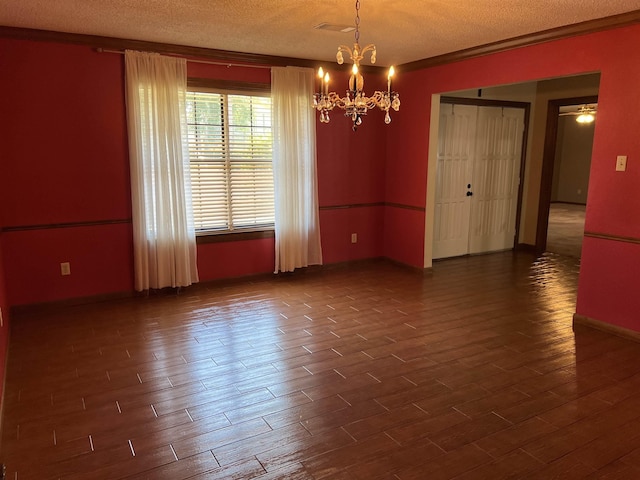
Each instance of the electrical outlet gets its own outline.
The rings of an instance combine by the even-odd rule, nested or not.
[[[357,233],[352,233],[351,236],[351,243],[355,244],[356,242],[357,244]]]
[[[71,274],[70,269],[70,263],[68,262],[64,262],[60,264],[61,274],[62,276],[66,276]]]
[[[626,155],[618,155],[616,159],[616,171],[626,171],[627,157]]]

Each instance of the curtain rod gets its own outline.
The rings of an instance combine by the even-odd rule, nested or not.
[[[226,66],[227,68],[236,67],[254,68],[265,69],[269,69],[272,67],[263,65],[242,64],[223,62],[218,62],[202,60],[188,59],[186,59],[187,62],[213,65]],[[112,53],[117,54],[124,55],[125,52],[121,50],[113,50],[101,48],[97,48],[96,51],[99,53]],[[181,58],[185,58],[173,55],[167,55]]]

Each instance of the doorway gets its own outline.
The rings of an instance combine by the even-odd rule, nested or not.
[[[584,222],[593,135],[593,124],[576,126],[575,118],[559,115],[566,107],[597,104],[598,96],[589,96],[550,100],[548,105],[538,215],[536,243],[536,252],[541,253],[547,251],[573,257],[580,257],[584,226]],[[571,137],[567,142],[567,128]]]
[[[519,221],[519,208],[522,193],[520,178],[524,156],[528,107],[527,103],[441,97],[436,175],[433,235],[433,259],[511,249],[515,246]]]
[[[423,267],[430,268],[433,264],[433,253],[435,200],[440,112],[442,106],[440,99],[446,97],[453,97],[457,100],[510,101],[530,106],[530,114],[526,114],[527,128],[525,155],[527,161],[521,168],[521,180],[518,193],[523,195],[518,203],[517,238],[516,248],[533,252],[544,252],[538,248],[540,241],[539,230],[541,197],[540,193],[547,124],[547,109],[549,100],[561,98],[571,98],[597,96],[600,82],[600,73],[595,72],[514,84],[491,86],[477,86],[462,90],[432,94],[430,102],[428,140],[426,191],[425,226],[424,236]],[[548,209],[543,223],[546,227],[548,219]],[[544,235],[546,243],[546,229]]]

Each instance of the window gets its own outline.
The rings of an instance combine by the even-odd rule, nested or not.
[[[272,157],[271,100],[268,95],[256,93],[242,94],[207,91],[188,91],[187,96],[187,115],[191,181],[194,219],[197,233],[226,233],[238,231],[263,230],[274,226],[274,201]]]

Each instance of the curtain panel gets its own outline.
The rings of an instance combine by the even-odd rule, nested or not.
[[[195,233],[192,216],[185,100],[187,85],[186,60],[152,53],[125,51],[126,100],[129,140],[133,226],[135,289],[139,291],[155,288],[187,286],[198,281]]]
[[[275,272],[290,272],[297,268],[313,265],[322,264],[317,186],[315,112],[311,105],[314,87],[314,73],[312,69],[292,67],[274,67],[271,71],[274,188],[275,194]]]

